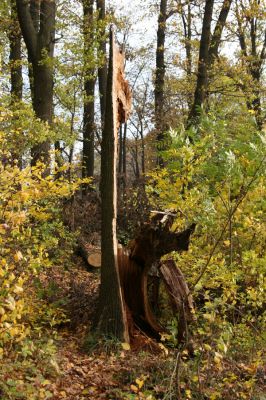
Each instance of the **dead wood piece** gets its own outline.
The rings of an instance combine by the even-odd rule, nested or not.
[[[80,241],[79,250],[80,248],[80,253],[83,258],[89,265],[90,266],[96,268],[100,268],[101,266],[101,250],[100,248],[87,243],[85,243],[82,241]]]
[[[173,260],[169,259],[162,262],[160,266],[160,273],[169,293],[173,300],[179,313],[185,311],[186,319],[190,321],[194,319],[194,309],[193,300],[183,274],[181,270],[178,268]]]
[[[162,226],[163,225],[156,226],[148,224],[143,227],[142,230],[136,239],[130,242],[129,247],[130,257],[135,260],[138,264],[143,266],[143,268],[148,265],[150,266],[157,261],[163,256],[173,251],[187,251],[189,246],[190,235],[194,232],[196,226],[193,222],[186,230],[179,232],[171,232],[168,225]]]
[[[166,331],[166,329],[160,325],[157,321],[155,316],[154,315],[150,306],[150,303],[148,293],[148,278],[149,274],[150,266],[146,266],[143,272],[141,282],[141,289],[143,298],[143,302],[145,317],[145,319],[153,330],[155,332],[159,335],[164,332]]]
[[[96,268],[100,268],[101,264],[101,253],[93,253],[89,255],[87,259],[89,265]]]
[[[179,342],[183,342],[187,341],[187,336],[188,324],[195,319],[195,314],[194,309],[193,300],[186,282],[182,271],[178,268],[173,260],[169,259],[161,263],[160,269],[160,273],[164,282],[168,292],[171,297],[172,303],[173,308],[177,310],[178,316],[178,338]]]

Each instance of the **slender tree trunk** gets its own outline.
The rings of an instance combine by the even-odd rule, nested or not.
[[[9,31],[10,51],[10,56],[11,88],[11,102],[21,101],[22,99],[23,82],[22,73],[22,63],[21,40],[21,32],[17,16],[16,5],[15,0],[11,0],[11,23]]]
[[[191,46],[192,40],[192,20],[191,7],[190,0],[186,0],[186,4],[182,7],[181,11],[181,15],[183,27],[183,32],[185,40],[186,62],[186,71],[189,81],[191,80],[192,70],[192,44]],[[190,109],[192,105],[193,100],[193,96],[190,92],[187,97],[188,108]],[[187,5],[187,12],[184,6]]]
[[[22,64],[21,37],[21,32],[17,16],[16,5],[15,0],[11,0],[11,23],[9,29],[9,33],[10,53],[9,57],[10,67],[10,79],[11,87],[10,91],[11,95],[11,108],[16,108],[18,102],[22,101],[23,89]],[[12,145],[11,162],[13,165],[17,161],[21,170],[22,167],[22,156],[20,150],[21,150],[16,137],[16,144]]]
[[[53,111],[53,72],[51,68],[46,66],[45,61],[42,63],[37,62],[33,63],[33,108],[35,112],[37,117],[51,125],[52,121]],[[49,153],[51,141],[50,140],[46,140],[43,142],[33,146],[31,151],[32,155],[32,159],[31,164],[34,165],[40,160],[45,164],[48,165],[50,161],[50,157]]]
[[[157,140],[157,146],[159,151],[165,149],[165,133],[168,128],[166,121],[164,102],[165,78],[165,43],[166,31],[167,9],[167,0],[161,0],[160,5],[160,10],[158,20],[157,38],[156,59],[155,84],[155,88],[154,92],[155,98],[155,125]],[[158,154],[157,163],[163,167],[163,162],[162,157]]]
[[[141,119],[140,124],[140,130],[141,146],[141,163],[142,173],[144,176],[145,172],[145,145],[143,129],[143,123]]]
[[[117,215],[117,176],[116,171],[117,149],[119,122],[117,82],[118,68],[117,62],[118,52],[114,40],[114,33],[111,29],[110,36],[110,45],[109,68],[107,86],[107,99],[105,117],[105,123],[103,132],[101,156],[101,189],[102,211],[101,243],[102,255],[101,281],[100,290],[98,325],[98,329],[106,335],[115,337],[121,340],[128,342],[129,338],[127,321],[124,300],[120,282],[118,267],[117,254],[116,221]]]
[[[219,47],[221,43],[222,34],[225,26],[230,9],[232,2],[232,0],[224,0],[223,3],[213,34],[211,39],[209,53],[209,66],[212,67],[216,58],[218,57],[218,53]]]
[[[135,166],[135,176],[136,180],[139,180],[140,176],[139,159],[138,161],[139,156],[138,151],[138,139],[135,139],[135,148],[134,152]]]
[[[100,47],[99,45],[100,57],[98,58],[102,59],[101,65],[98,69],[98,76],[99,86],[100,100],[101,116],[102,126],[104,126],[105,116],[106,96],[107,74],[107,66],[106,47],[105,28],[104,30],[105,22],[105,0],[97,0],[98,21],[102,26],[102,40],[100,40]]]
[[[202,31],[200,42],[199,58],[198,63],[198,70],[196,86],[193,103],[188,117],[187,126],[188,128],[192,125],[197,125],[199,118],[201,114],[201,109],[203,106],[207,95],[208,79],[209,50],[210,46],[211,36],[211,26],[213,10],[214,0],[206,0],[203,20]]]
[[[185,40],[186,59],[187,75],[191,77],[192,71],[192,49],[191,45],[192,35],[192,29],[191,25],[192,21],[191,7],[190,0],[186,0],[187,8],[187,14],[185,11],[183,6],[182,8],[181,15],[183,27],[183,31]]]
[[[245,30],[243,26],[244,21],[240,14],[238,5],[236,2],[236,16],[238,27],[238,38],[242,54],[244,58],[247,70],[252,79],[253,83],[251,88],[243,85],[243,90],[247,99],[246,101],[248,109],[254,111],[257,126],[260,131],[262,129],[265,118],[263,115],[261,104],[261,90],[262,66],[266,56],[266,29],[263,43],[260,49],[257,42],[257,34],[258,24],[255,17],[251,18],[246,17],[249,21],[250,46],[247,45],[248,41],[246,34],[248,23]]]
[[[32,84],[33,106],[36,116],[51,125],[53,113],[53,66],[49,59],[53,58],[54,51],[55,31],[55,0],[44,0],[28,3],[23,0],[16,0],[17,12],[22,34],[27,47],[29,60],[32,66]],[[42,160],[48,166],[50,161],[49,151],[50,149],[50,142],[48,139],[32,147],[32,165],[36,165],[37,161]],[[47,168],[46,175],[50,170]]]
[[[40,4],[41,0],[30,0],[29,8],[32,21],[35,31],[37,32],[39,31],[40,23]],[[32,103],[33,105],[34,93],[34,82],[33,75],[32,60],[29,55],[29,52],[28,55],[28,72],[30,87]]]
[[[94,69],[87,65],[91,62],[94,37],[93,16],[93,8],[94,0],[83,0],[83,8],[84,28],[83,32],[84,36],[84,102],[83,125],[83,154],[82,177],[92,177],[94,174],[94,150],[95,128],[94,116],[95,110],[94,100],[95,84],[95,73]]]

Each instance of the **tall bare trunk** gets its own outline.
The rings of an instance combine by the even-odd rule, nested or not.
[[[83,16],[84,22],[83,32],[84,38],[84,102],[83,125],[83,154],[82,177],[92,177],[94,174],[94,150],[95,128],[94,116],[95,108],[94,102],[95,82],[95,72],[93,68],[87,66],[90,62],[89,58],[91,58],[94,38],[93,15],[93,8],[94,0],[83,0]]]
[[[165,133],[168,127],[167,126],[164,103],[165,77],[165,44],[166,32],[167,10],[167,0],[161,0],[160,5],[160,10],[158,18],[157,40],[156,57],[155,85],[154,96],[155,94],[155,125],[157,142],[157,146],[159,151],[164,149],[165,145]],[[157,163],[163,167],[163,160],[159,153],[157,160]]]
[[[232,2],[232,0],[224,0],[223,3],[214,31],[211,39],[209,53],[209,64],[212,65],[217,57],[218,57],[218,53],[219,47],[221,43],[222,34],[225,26],[230,9]]]
[[[33,106],[36,116],[51,125],[53,112],[53,67],[50,60],[53,56],[54,52],[55,32],[55,0],[42,0],[28,3],[23,0],[16,0],[18,17],[22,33],[28,52],[28,57],[32,67],[32,86]],[[49,152],[50,148],[50,140],[46,140],[37,144],[32,147],[32,165],[36,164],[38,160],[42,160],[48,167],[50,160]],[[47,167],[47,173],[49,172]]]
[[[100,100],[101,116],[102,126],[104,125],[105,117],[106,96],[107,74],[107,66],[106,47],[105,28],[104,30],[105,22],[105,0],[97,0],[97,4],[98,18],[99,21],[103,27],[102,38],[102,40],[100,40],[100,44],[99,48],[100,52],[100,59],[102,59],[102,61],[101,65],[98,69],[98,76],[99,86]]]
[[[250,88],[245,85],[242,86],[246,96],[246,100],[248,109],[254,111],[255,116],[258,129],[261,130],[265,121],[265,115],[263,115],[261,104],[261,83],[263,68],[263,64],[266,58],[266,29],[264,24],[264,38],[262,43],[259,43],[258,37],[259,31],[262,27],[259,18],[254,15],[249,18],[249,9],[240,7],[236,1],[236,16],[238,27],[238,33],[237,31],[240,46],[246,68],[252,79],[252,84]],[[259,6],[261,2],[257,1],[258,11],[258,16],[260,10]],[[242,16],[238,8],[242,8]]]
[[[21,32],[17,16],[16,5],[15,0],[11,0],[11,23],[9,31],[10,51],[10,55],[11,87],[11,92],[12,102],[16,102],[18,100],[22,100],[23,79],[22,76],[22,62],[21,39]]]
[[[10,50],[9,58],[10,66],[10,80],[11,86],[10,90],[11,96],[11,108],[16,107],[18,102],[22,101],[23,89],[22,64],[21,36],[21,32],[17,16],[16,5],[15,0],[11,0],[11,22],[8,34],[9,38]],[[20,138],[16,138],[16,143],[14,142],[12,147],[11,158],[11,164],[17,162],[20,168],[22,168],[22,157],[18,140]]]
[[[211,26],[213,11],[214,0],[206,0],[204,13],[200,43],[197,78],[196,87],[194,95],[194,99],[188,118],[187,126],[196,125],[201,114],[201,109],[204,104],[206,97],[207,90],[208,84],[208,72],[209,56],[209,52],[211,37]]]

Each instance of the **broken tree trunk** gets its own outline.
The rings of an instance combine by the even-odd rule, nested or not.
[[[157,269],[164,283],[179,320],[179,331],[178,338],[181,342],[185,342],[187,328],[187,324],[192,321],[193,309],[193,303],[189,290],[182,273],[175,264],[173,260],[160,262],[161,257],[173,251],[184,251],[188,250],[190,235],[194,232],[195,224],[181,232],[170,232],[171,224],[165,216],[159,220],[157,215],[153,219],[153,223],[144,227],[139,235],[131,244],[129,254],[130,261],[136,264],[140,270],[140,275],[134,286],[140,299],[139,302],[143,305],[139,308],[142,312],[142,317],[146,323],[150,328],[150,332],[154,333],[158,336],[167,330],[157,319],[151,307],[148,290],[148,282],[151,269]],[[122,278],[121,280],[125,293],[130,293],[130,281],[132,286],[132,281],[128,276],[126,281]],[[128,295],[126,300],[128,306],[132,312],[134,318],[137,311],[134,306],[132,297]],[[132,274],[129,271],[124,271],[126,264],[120,266],[120,270],[123,276]],[[137,288],[140,280],[140,292]],[[161,224],[164,220],[164,225]]]
[[[167,331],[166,327],[160,322],[155,314],[149,292],[149,284],[151,277],[158,286],[155,285],[155,292],[158,296],[160,279],[164,284],[173,311],[178,317],[178,341],[183,344],[187,339],[187,330],[188,324],[194,320],[194,311],[193,300],[184,276],[182,272],[171,258],[160,262],[160,257],[174,250],[184,251],[188,249],[189,239],[195,228],[194,224],[182,232],[170,232],[171,223],[166,219],[164,227],[160,227],[148,224],[142,229],[138,237],[131,242],[130,246],[126,248],[119,244],[117,246],[117,258],[119,273],[119,279],[125,303],[126,315],[128,322],[130,331],[132,332],[132,320],[140,328],[149,334],[159,339],[161,334]],[[81,242],[80,247],[81,254],[90,266],[98,267],[100,263],[100,249],[95,246]],[[166,218],[164,216],[159,222],[160,223]]]
[[[119,288],[125,312],[125,316],[129,330],[132,334],[132,321],[134,321],[135,325],[148,334],[159,339],[161,334],[168,331],[159,320],[152,305],[153,299],[150,298],[149,287],[150,279],[154,278],[157,285],[155,292],[155,298],[159,293],[159,286],[160,280],[164,284],[172,310],[178,318],[178,339],[181,344],[187,341],[187,330],[188,324],[194,320],[194,311],[193,300],[184,276],[181,270],[176,266],[175,262],[171,259],[160,261],[161,257],[173,251],[184,251],[188,250],[190,237],[195,228],[195,224],[191,224],[188,228],[181,232],[174,232],[170,231],[174,218],[172,213],[158,213],[152,219],[151,223],[144,225],[136,239],[133,240],[127,248],[120,245],[116,245],[116,259],[119,276]],[[89,265],[93,265],[94,261],[89,255],[99,254],[97,247],[83,243],[81,246],[81,253]],[[106,287],[109,302],[114,288]],[[109,284],[115,282],[113,280],[106,282]],[[102,270],[102,274],[107,272]],[[102,269],[105,268],[103,263]],[[107,318],[107,314],[103,314]]]
[[[131,106],[131,93],[127,82],[124,77],[124,55],[115,44],[114,32],[111,27],[110,34],[110,46],[109,65],[107,83],[107,97],[105,115],[105,122],[103,131],[101,157],[101,209],[102,213],[101,234],[102,263],[101,270],[101,279],[99,303],[97,327],[100,332],[105,335],[114,337],[125,342],[129,342],[128,326],[123,292],[121,286],[118,268],[117,253],[116,225],[117,211],[117,189],[116,184],[117,180],[116,171],[118,132],[120,123],[125,122]]]

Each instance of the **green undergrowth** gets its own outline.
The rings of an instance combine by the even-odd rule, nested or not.
[[[49,176],[45,177],[45,167],[40,163],[33,167],[26,167],[21,170],[16,162],[12,163],[0,163],[0,323],[0,396],[1,400],[25,399],[30,400],[48,399],[53,395],[46,388],[52,378],[60,372],[57,362],[57,348],[56,343],[58,338],[57,327],[67,322],[67,318],[64,308],[64,300],[54,300],[52,295],[57,289],[53,283],[42,285],[45,280],[49,281],[50,269],[56,266],[63,269],[71,263],[71,258],[75,244],[75,236],[64,226],[62,218],[62,207],[63,201],[73,195],[80,185],[81,181],[70,182],[63,177],[67,167],[56,170]],[[7,145],[8,136],[4,130],[0,136],[0,159],[9,160],[11,151]],[[9,114],[2,113],[2,121],[10,118]],[[55,180],[54,176],[61,172],[62,178]]]

